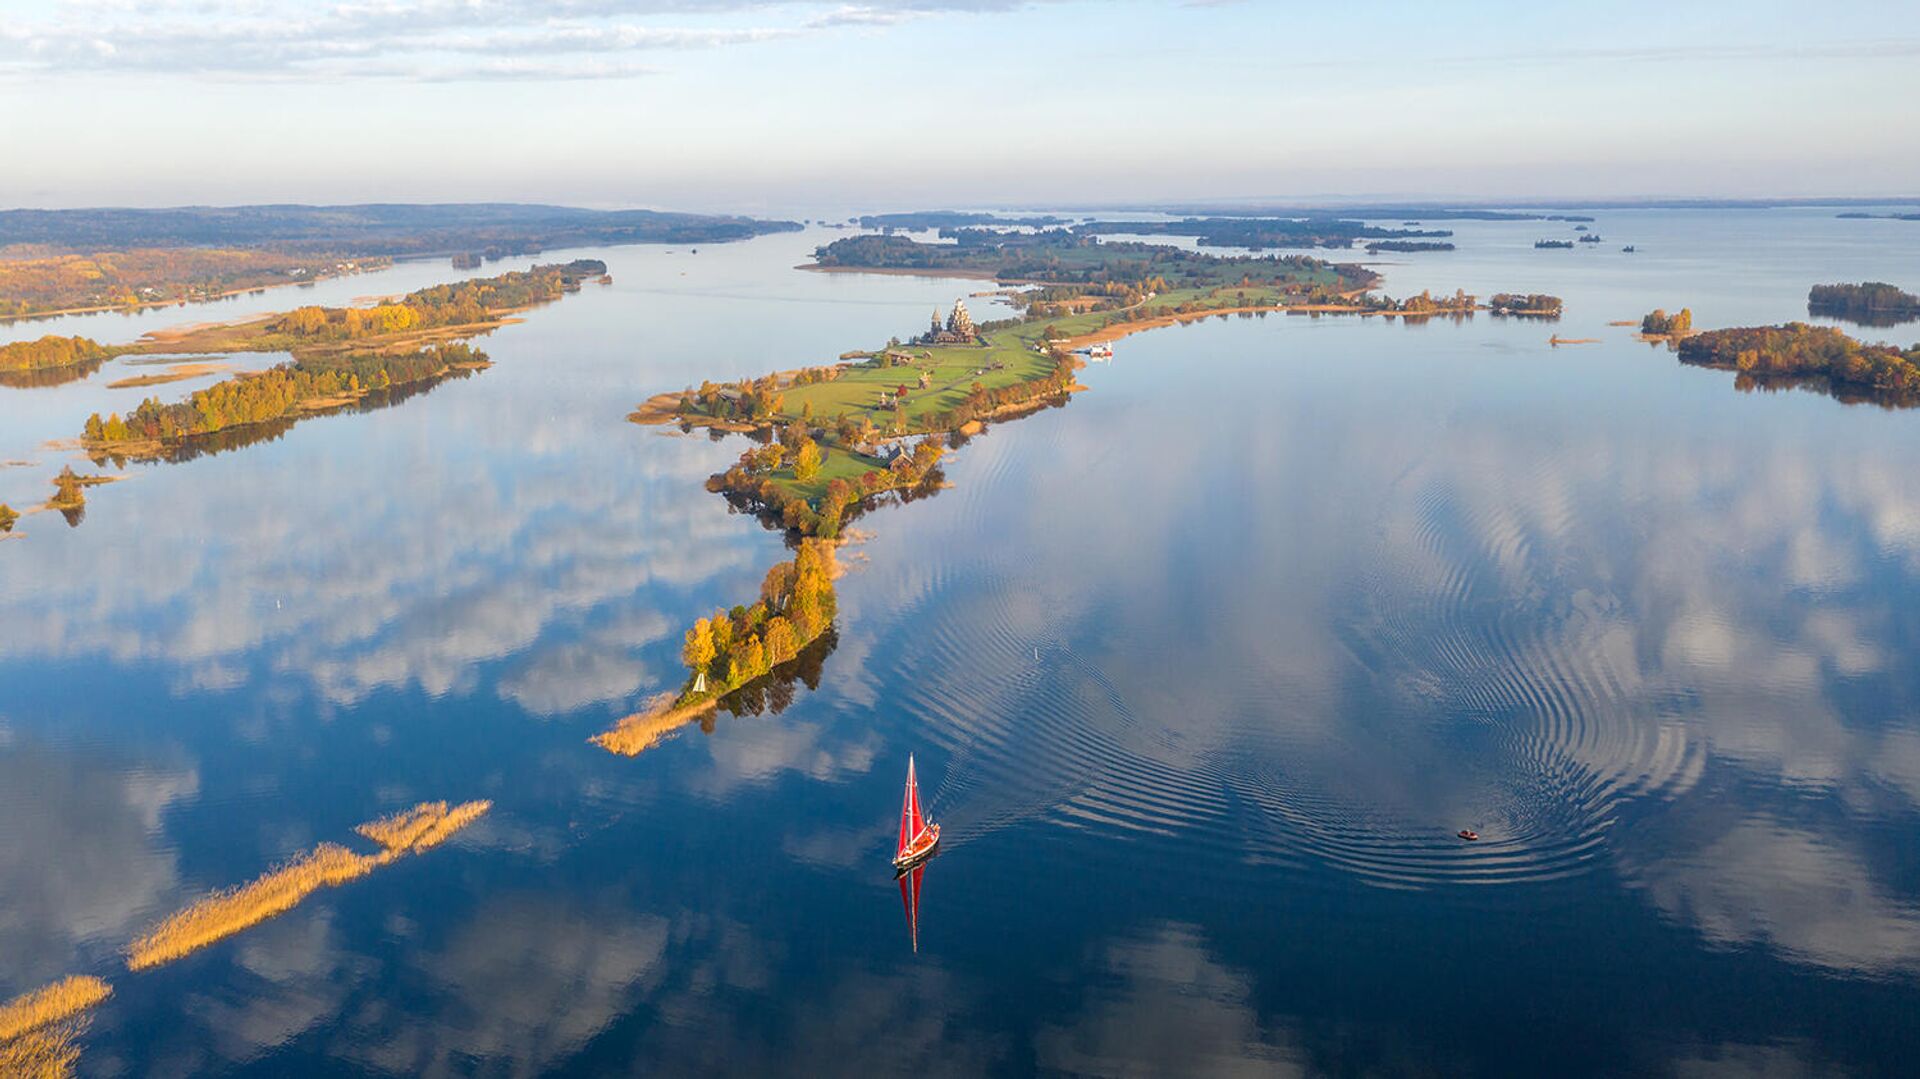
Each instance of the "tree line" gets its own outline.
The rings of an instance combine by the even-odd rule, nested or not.
[[[818,540],[802,540],[794,559],[771,567],[763,580],[758,600],[750,606],[739,605],[698,620],[684,633],[682,657],[689,677],[677,703],[684,706],[740,689],[793,659],[831,626],[836,608],[831,544]]]
[[[1683,308],[1677,312],[1670,314],[1663,309],[1656,309],[1642,318],[1640,326],[1640,333],[1650,336],[1681,336],[1691,333],[1692,319],[1690,308]]]
[[[1560,297],[1548,294],[1526,294],[1496,293],[1488,299],[1488,309],[1497,315],[1537,315],[1558,317],[1563,311],[1563,302]]]
[[[1809,290],[1808,307],[1809,314],[1891,324],[1920,315],[1920,297],[1885,282],[1867,282],[1856,284],[1833,284],[1815,285]]]
[[[269,324],[269,332],[320,340],[353,340],[394,334],[416,329],[486,322],[500,313],[556,300],[565,292],[577,288],[582,277],[605,272],[605,264],[596,260],[579,260],[574,263],[537,266],[527,271],[514,271],[493,277],[434,286],[414,291],[397,302],[380,304],[370,308],[330,308],[314,306],[299,307]]]
[[[1736,328],[1700,332],[1679,343],[1681,362],[1732,369],[1749,376],[1798,378],[1821,377],[1833,383],[1900,397],[1920,394],[1920,343],[1905,351],[1888,345],[1868,345],[1836,329],[1795,322],[1780,326]]]
[[[826,447],[798,423],[787,426],[781,441],[746,451],[727,471],[708,477],[707,490],[722,493],[776,520],[786,528],[802,536],[835,539],[851,510],[864,500],[889,491],[913,489],[928,480],[945,454],[937,436],[926,436],[909,451],[898,452],[884,468],[867,468],[852,480],[835,476],[814,499],[796,490],[790,484],[813,484],[830,452],[852,453],[845,445]]]
[[[124,417],[116,413],[104,419],[97,412],[88,418],[83,434],[88,445],[104,447],[119,443],[144,441],[173,442],[293,415],[315,402],[337,398],[354,398],[369,392],[433,380],[444,375],[455,366],[485,362],[485,354],[461,342],[401,355],[356,354],[305,358],[225,380],[195,392],[182,402],[167,404],[150,397]]]
[[[10,370],[21,371],[57,368],[104,360],[116,355],[114,351],[86,337],[46,335],[36,340],[15,342],[0,346],[0,371]]]

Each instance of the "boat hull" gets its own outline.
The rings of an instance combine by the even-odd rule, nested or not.
[[[904,870],[924,861],[932,855],[937,847],[940,835],[940,825],[934,824],[929,826],[912,840],[906,849],[899,852],[892,862],[897,869]]]

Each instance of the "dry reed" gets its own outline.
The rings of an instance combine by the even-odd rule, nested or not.
[[[627,716],[610,729],[590,739],[591,743],[618,755],[636,756],[657,744],[674,731],[714,709],[715,701],[710,699],[684,708],[661,707]]]
[[[110,995],[112,989],[102,979],[90,976],[70,976],[58,982],[18,997],[0,1006],[0,1042],[10,1041],[38,1028],[65,1020],[99,1003]],[[10,1071],[0,1070],[0,1075],[12,1075]]]
[[[384,847],[393,855],[424,851],[440,844],[489,810],[493,804],[485,799],[451,807],[444,801],[426,803],[359,826],[355,831]]]
[[[177,959],[291,909],[314,891],[363,876],[394,855],[362,855],[333,843],[323,843],[313,850],[247,884],[210,896],[172,915],[130,945],[128,965],[130,970],[140,970]]]
[[[81,1053],[75,1042],[86,1024],[81,1014],[107,998],[112,991],[106,982],[93,976],[73,976],[0,1005],[0,1075],[10,1079],[69,1079]]]
[[[135,971],[172,961],[290,910],[315,891],[356,879],[403,856],[435,847],[488,811],[493,803],[481,800],[450,807],[445,801],[424,804],[357,827],[356,831],[386,848],[376,854],[360,854],[337,844],[325,843],[245,885],[209,896],[173,915],[130,944],[128,966]]]
[[[8,1079],[70,1079],[81,1053],[75,1042],[83,1025],[75,1022],[64,1022],[38,1029],[11,1039],[0,1040],[0,1075]]]

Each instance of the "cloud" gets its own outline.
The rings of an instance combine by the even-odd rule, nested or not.
[[[1214,960],[1204,946],[1197,928],[1167,923],[1138,938],[1108,946],[1101,966],[1117,984],[1105,991],[1093,991],[1080,1016],[1066,1025],[1042,1027],[1035,1039],[1036,1055],[1043,1071],[1080,1075],[1286,1076],[1307,1074],[1304,1057],[1284,1034],[1266,1027],[1252,1005],[1253,977]]]
[[[176,860],[159,835],[161,816],[174,801],[189,800],[199,790],[197,773],[153,768],[123,771],[115,761],[20,741],[0,752],[0,816],[10,823],[0,831],[0,894],[8,898],[0,908],[0,954],[8,958],[0,979],[0,998],[70,971],[81,948],[103,951],[119,947],[139,924],[167,907],[180,887]]]
[[[238,6],[195,3],[129,4],[113,1],[70,5],[53,17],[0,25],[0,73],[43,76],[79,71],[176,73],[230,79],[313,80],[345,77],[429,81],[624,79],[653,74],[658,68],[634,59],[639,54],[741,47],[852,28],[878,29],[939,11],[996,10],[1016,5],[918,4],[823,5],[734,2],[629,3],[612,0],[379,0],[317,7],[288,0],[267,0]],[[702,20],[731,23],[742,17],[770,20],[764,25],[698,25]],[[658,24],[663,17],[686,21],[678,25]]]

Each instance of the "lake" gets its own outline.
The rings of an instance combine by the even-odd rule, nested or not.
[[[1605,243],[1536,252],[1565,222],[1451,222],[1460,251],[1381,257],[1385,291],[1554,292],[1567,300],[1563,321],[1225,317],[1124,338],[1066,405],[992,427],[947,459],[949,489],[859,520],[830,654],[757,714],[720,714],[628,759],[586,741],[680,679],[680,633],[694,618],[752,598],[784,541],[701,487],[748,444],[625,422],[651,393],[813,363],[910,333],[983,282],[795,271],[828,229],[689,250],[623,246],[543,255],[604,258],[614,275],[479,341],[496,366],[383,409],[309,419],[270,441],[177,464],[129,465],[126,481],[92,489],[83,522],[31,513],[0,554],[0,998],[82,972],[114,985],[81,1039],[81,1075],[1341,1073],[1907,1073],[1920,1034],[1920,416],[1800,391],[1746,392],[1609,322],[1689,305],[1702,328],[1803,319],[1811,283],[1878,279],[1920,285],[1919,224],[1799,210],[1595,211]],[[286,914],[164,967],[127,973],[128,941],[178,908],[416,801],[480,799],[495,808],[448,844],[313,896]],[[121,360],[78,383],[0,392],[0,502],[37,504],[87,413],[180,396],[215,379],[111,391]],[[908,754],[945,834],[911,920],[888,862]],[[229,305],[15,324],[7,339],[57,331],[121,342],[157,325],[288,307],[313,297],[282,290]],[[407,263],[320,286],[332,302],[463,275]],[[1912,343],[1916,322],[1859,336]]]

